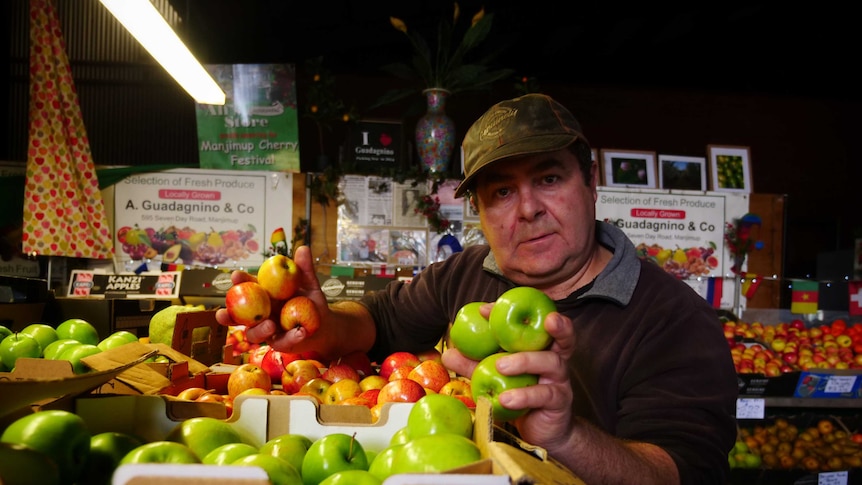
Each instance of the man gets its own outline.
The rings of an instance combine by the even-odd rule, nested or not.
[[[473,246],[425,269],[408,284],[396,282],[359,302],[341,302],[327,308],[317,283],[308,248],[299,248],[294,256],[304,275],[304,292],[319,303],[325,324],[315,335],[306,339],[302,329],[279,334],[271,321],[248,330],[249,337],[288,350],[316,349],[329,358],[361,349],[377,360],[393,350],[421,351],[436,344],[463,305],[473,301],[493,302],[504,291],[518,285],[537,287],[554,299],[559,312],[547,317],[545,327],[555,340],[548,351],[519,353],[497,362],[503,374],[538,373],[539,385],[508,391],[499,397],[505,407],[531,410],[513,423],[524,440],[544,448],[588,484],[724,484],[729,471],[727,456],[735,440],[736,376],[726,341],[714,310],[690,288],[653,264],[637,259],[634,246],[618,228],[595,220],[598,169],[577,121],[569,111],[548,96],[532,94],[493,105],[468,131],[463,142],[465,177],[455,195],[467,195],[479,215],[488,246]],[[476,363],[449,348],[443,353],[446,367],[468,377]],[[481,309],[487,317],[492,304]],[[220,311],[220,322],[230,323]]]

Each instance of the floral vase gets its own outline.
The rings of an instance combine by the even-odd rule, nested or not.
[[[415,136],[417,151],[422,164],[430,173],[445,173],[448,169],[450,159],[454,149],[455,139],[455,129],[454,122],[445,114],[445,105],[449,92],[443,89],[431,88],[423,91],[426,97],[427,108],[426,112],[417,122]]]

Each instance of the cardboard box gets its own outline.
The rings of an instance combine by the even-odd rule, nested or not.
[[[357,439],[368,450],[379,451],[387,447],[393,434],[404,426],[413,404],[407,403],[392,403],[385,406],[378,421],[372,424],[369,409],[360,406],[319,405],[311,398],[294,396],[241,396],[235,402],[233,415],[226,420],[252,445],[259,446],[274,437],[290,432],[304,435],[314,440],[331,433],[355,434]],[[489,402],[483,401],[477,410],[474,438],[486,458],[472,465],[438,475],[429,483],[427,476],[404,475],[387,478],[386,485],[431,483],[451,485],[476,485],[480,483],[491,485],[549,483],[583,485],[581,481],[549,457],[543,449],[527,444],[491,423]],[[96,398],[84,398],[76,400],[76,413],[84,419],[93,433],[114,430],[136,434],[151,441],[165,438],[181,419],[177,409],[182,404],[210,404],[172,401],[163,396],[116,396]],[[166,483],[124,471],[120,476],[129,477],[127,482],[142,485]],[[188,485],[199,483],[190,478],[169,483]],[[195,414],[202,411],[193,407]],[[229,481],[217,483],[242,483]]]

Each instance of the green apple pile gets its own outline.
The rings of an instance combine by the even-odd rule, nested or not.
[[[84,358],[120,345],[138,340],[137,336],[129,331],[119,330],[100,340],[97,329],[90,323],[80,318],[72,318],[64,321],[55,327],[49,324],[38,322],[29,324],[19,332],[12,332],[7,328],[0,326],[0,371],[8,372],[14,369],[16,361],[20,358],[41,358],[55,360],[65,360],[71,362],[74,373],[79,374],[90,372],[90,368],[81,361]]]
[[[498,297],[487,320],[479,313],[483,302],[472,302],[463,306],[457,313],[449,334],[452,345],[469,358],[480,361],[470,377],[473,401],[477,401],[481,395],[491,399],[494,420],[510,421],[526,413],[527,409],[514,410],[503,407],[499,402],[499,395],[506,390],[538,384],[538,376],[530,374],[510,376],[501,374],[496,368],[496,361],[503,356],[516,352],[545,350],[551,345],[552,338],[543,327],[548,314],[556,311],[556,305],[546,294],[535,288],[523,286],[508,290]]]
[[[121,465],[146,463],[201,464],[216,466],[257,466],[263,469],[274,485],[365,485],[380,485],[389,475],[404,473],[434,473],[470,464],[481,459],[480,451],[473,441],[473,413],[460,399],[444,394],[430,394],[418,400],[411,410],[406,424],[384,450],[368,450],[352,435],[336,431],[314,439],[298,434],[286,434],[275,437],[258,446],[227,421],[209,417],[193,417],[180,422],[163,438],[147,442],[136,436],[121,432],[105,432],[93,435],[79,416],[64,410],[43,410],[26,415],[12,422],[0,435],[0,480],[4,485],[33,484],[109,484],[114,471]]]

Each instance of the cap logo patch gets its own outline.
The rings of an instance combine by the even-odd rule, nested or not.
[[[483,125],[479,133],[479,139],[482,140],[499,137],[507,128],[518,112],[518,108],[499,107],[486,115],[483,120]]]

